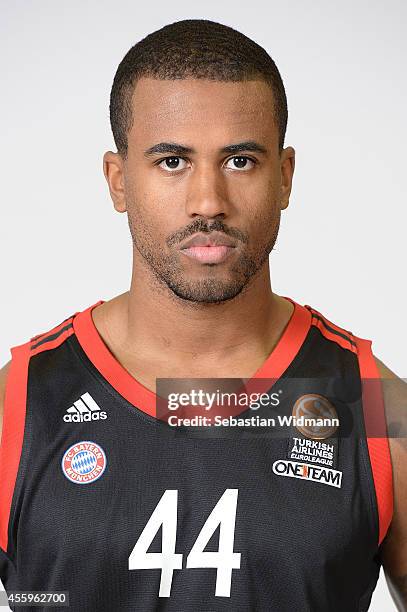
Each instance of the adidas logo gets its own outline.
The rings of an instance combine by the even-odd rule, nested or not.
[[[103,420],[107,418],[107,413],[103,411],[88,392],[85,392],[78,400],[74,402],[72,406],[67,409],[63,417],[64,422],[84,422],[98,420]]]

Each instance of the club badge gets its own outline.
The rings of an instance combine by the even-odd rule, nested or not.
[[[62,470],[65,476],[72,482],[76,484],[89,484],[100,478],[105,470],[107,462],[105,453],[101,446],[91,441],[82,441],[74,444],[67,449],[64,454],[61,463]]]

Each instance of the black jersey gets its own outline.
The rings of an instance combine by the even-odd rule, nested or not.
[[[382,393],[368,385],[369,379],[380,382],[370,343],[332,323],[314,309],[294,302],[294,312],[274,350],[248,383],[265,382],[270,403],[237,411],[217,426],[174,427],[157,415],[157,395],[133,378],[108,349],[93,322],[92,311],[102,300],[11,350],[12,360],[7,380],[3,430],[0,453],[0,577],[7,591],[68,592],[70,612],[163,611],[185,612],[244,611],[293,612],[361,612],[368,609],[380,570],[380,547],[393,515],[392,476],[388,437],[368,433],[368,420],[385,427]],[[331,414],[331,425],[311,426],[299,416]],[[15,610],[39,610],[43,607],[26,605]]]

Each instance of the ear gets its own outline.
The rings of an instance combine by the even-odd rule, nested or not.
[[[124,193],[123,159],[119,153],[115,153],[111,151],[107,151],[103,157],[103,171],[107,182],[114,207],[118,212],[126,212],[126,203]]]
[[[281,175],[281,203],[280,207],[282,211],[287,208],[289,204],[289,200],[291,192],[292,187],[292,183],[295,166],[295,150],[291,147],[285,147],[281,153],[280,159]]]

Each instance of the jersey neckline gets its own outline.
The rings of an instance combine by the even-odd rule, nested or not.
[[[88,358],[99,373],[115,390],[131,404],[150,416],[155,417],[157,395],[133,377],[111,352],[99,333],[92,316],[92,310],[106,301],[101,299],[82,311],[76,313],[73,319],[73,326],[78,342]],[[280,338],[272,351],[263,363],[248,381],[248,385],[253,381],[261,378],[278,380],[292,362],[299,351],[307,335],[311,325],[311,314],[309,310],[288,297],[283,296],[294,305],[294,310]]]

